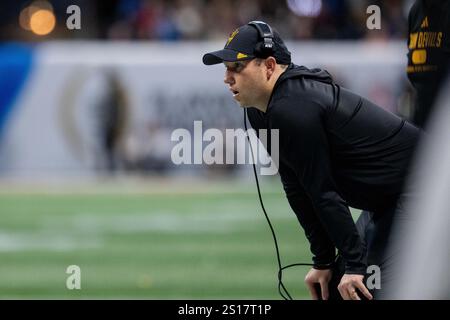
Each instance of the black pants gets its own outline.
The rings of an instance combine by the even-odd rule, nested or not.
[[[375,265],[380,268],[381,289],[368,289],[375,299],[382,294],[383,288],[393,279],[393,266],[396,261],[397,256],[388,250],[392,239],[391,232],[394,222],[405,218],[405,213],[403,209],[404,198],[394,206],[381,212],[373,212],[363,211],[357,221],[356,226],[366,249],[367,266]],[[329,285],[330,300],[337,300],[342,299],[337,288],[344,273],[345,269],[345,262],[343,258],[339,256],[333,270],[333,275]],[[366,285],[367,278],[372,275],[367,273],[363,281]],[[361,298],[364,299],[361,294]]]

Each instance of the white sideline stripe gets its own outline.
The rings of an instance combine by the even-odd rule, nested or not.
[[[57,219],[53,216],[45,218],[41,221],[41,228],[27,232],[12,232],[0,229],[0,252],[8,252],[32,250],[67,251],[78,249],[99,248],[104,246],[104,236],[111,233],[124,234],[139,232],[194,233],[226,233],[233,231],[245,229],[257,223],[262,225],[266,223],[264,219],[259,212],[254,214],[232,213],[224,213],[219,211],[213,214],[199,213],[186,215],[172,212],[161,212],[154,214],[144,212],[128,214],[106,214],[101,216],[97,213],[82,213],[74,214],[68,219]],[[276,220],[293,218],[288,216],[277,216]],[[235,206],[227,206],[228,210]],[[67,234],[61,234],[63,229]]]
[[[102,244],[100,240],[96,238],[90,239],[83,239],[70,236],[55,235],[43,233],[33,234],[16,233],[0,231],[0,252],[8,252],[32,250],[66,251],[82,248],[96,248],[101,246]]]
[[[139,213],[116,215],[109,215],[101,218],[97,215],[86,213],[80,214],[75,217],[73,223],[80,229],[93,232],[107,232],[126,233],[152,231],[160,231],[170,233],[188,232],[193,233],[201,233],[210,232],[215,233],[219,232],[224,233],[236,230],[241,230],[255,223],[266,223],[263,217],[258,215],[259,213],[252,215],[237,213],[218,214],[216,211],[214,214],[196,214],[184,215],[179,213],[167,212],[161,212],[157,214]],[[277,217],[277,220],[290,218],[288,217]]]
[[[103,241],[99,241],[98,236],[108,233],[127,234],[137,232],[153,232],[151,231],[170,233],[225,233],[245,228],[255,223],[266,224],[260,208],[252,205],[246,206],[231,204],[215,209],[214,213],[199,213],[206,210],[200,202],[197,208],[189,208],[200,212],[195,214],[182,214],[178,212],[160,212],[156,213],[150,212],[114,214],[107,214],[99,216],[99,213],[91,212],[85,212],[72,214],[68,223],[65,218],[59,219],[54,217],[48,218],[44,217],[41,223],[41,228],[25,234],[23,233],[0,232],[0,252],[33,250],[68,251],[83,248],[94,248],[101,247]],[[281,216],[274,211],[270,216],[277,219],[290,219],[294,216]],[[71,236],[54,235],[61,230],[70,230]],[[96,236],[96,239],[92,239],[88,236]]]

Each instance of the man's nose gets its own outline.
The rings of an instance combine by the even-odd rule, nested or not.
[[[234,79],[232,75],[232,72],[228,70],[225,71],[224,83],[228,84],[232,84],[234,83]]]

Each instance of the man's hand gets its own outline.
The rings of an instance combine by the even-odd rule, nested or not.
[[[341,295],[344,300],[361,300],[361,299],[356,291],[357,288],[364,296],[370,300],[373,298],[372,296],[366,287],[363,282],[364,276],[356,274],[345,274],[341,279],[339,286],[338,284],[338,289]]]
[[[320,284],[322,296],[322,300],[327,300],[329,296],[328,284],[331,279],[332,275],[332,271],[330,269],[320,270],[311,268],[305,278],[305,282],[310,292],[311,296],[313,300],[318,300],[319,298],[318,294],[314,286],[316,283]]]

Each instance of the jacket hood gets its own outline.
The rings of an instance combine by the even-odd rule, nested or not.
[[[317,68],[309,69],[303,66],[299,66],[292,63],[288,68],[279,78],[276,83],[275,88],[280,83],[287,79],[295,78],[299,78],[301,77],[327,83],[332,83],[333,81],[332,76],[325,70]]]
[[[281,74],[281,75],[277,80],[273,89],[271,96],[269,100],[268,109],[270,109],[271,105],[272,98],[276,91],[277,87],[287,79],[302,78],[331,84],[333,81],[332,76],[325,70],[318,68],[309,69],[309,68],[303,66],[299,66],[291,63],[287,70]]]

